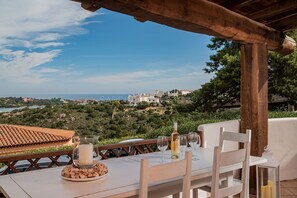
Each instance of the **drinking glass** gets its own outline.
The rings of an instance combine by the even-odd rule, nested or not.
[[[181,135],[180,138],[180,147],[181,155],[181,159],[183,159],[185,155],[185,151],[187,147],[188,143],[187,136],[185,135]]]
[[[198,160],[197,155],[197,154],[198,150],[197,152],[198,146],[199,148],[201,144],[201,140],[199,135],[195,132],[189,132],[188,137],[189,135],[189,143],[192,149],[193,156],[193,160]]]
[[[165,161],[164,158],[164,153],[165,151],[168,147],[168,140],[166,136],[159,136],[157,139],[157,145],[159,150],[162,151],[162,163],[166,162]]]

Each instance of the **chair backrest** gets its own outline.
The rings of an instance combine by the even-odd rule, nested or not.
[[[248,185],[249,181],[249,160],[250,154],[251,134],[251,130],[246,130],[246,133],[228,132],[224,131],[224,128],[220,128],[220,144],[217,148],[216,146],[214,151],[213,168],[213,175],[212,180],[211,197],[224,197],[229,196],[240,193],[240,198],[247,197],[247,193],[246,189],[250,186]],[[241,176],[241,180],[239,184],[234,186],[219,188],[219,175],[220,167],[234,164],[241,163],[240,169],[242,168]],[[243,144],[243,148],[238,150],[231,151],[225,152],[222,151],[223,143],[225,141],[235,141]]]
[[[142,198],[147,198],[148,190],[148,186],[150,182],[158,182],[162,181],[179,177],[183,177],[183,198],[189,198],[190,196],[191,177],[192,163],[192,156],[191,152],[186,152],[185,159],[174,162],[158,165],[154,166],[150,166],[149,164],[149,160],[147,159],[142,159],[141,161],[140,178],[140,188],[139,197]]]
[[[223,152],[224,148],[224,141],[231,141],[241,143],[245,144],[244,145],[244,149],[247,145],[247,144],[251,142],[251,130],[249,129],[246,130],[246,133],[231,132],[227,131],[224,130],[224,127],[220,127],[220,132],[219,145],[221,148]]]

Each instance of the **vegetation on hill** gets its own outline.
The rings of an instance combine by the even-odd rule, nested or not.
[[[168,102],[168,105],[160,107],[151,107],[150,105],[141,103],[140,106],[132,107],[125,101],[105,101],[100,103],[83,105],[75,103],[52,106],[48,105],[41,109],[30,109],[16,110],[10,113],[4,113],[0,114],[0,123],[24,125],[45,127],[52,128],[70,129],[76,131],[78,135],[83,135],[98,134],[104,139],[120,138],[126,136],[142,136],[150,131],[166,126],[171,126],[173,120],[178,120],[180,116],[174,105],[178,105],[180,103],[172,102]]]
[[[55,105],[63,104],[63,100],[62,102],[61,99],[54,98],[52,99],[35,99],[31,98],[13,97],[7,97],[3,98],[0,98],[0,107],[20,107],[38,105],[36,106]]]
[[[83,105],[75,103],[51,106],[49,105],[41,109],[30,109],[16,110],[10,113],[0,113],[0,123],[35,126],[75,130],[78,135],[99,135],[101,140],[101,144],[106,144],[115,143],[124,139],[137,138],[155,138],[160,135],[169,135],[172,131],[172,125],[175,120],[179,123],[178,130],[182,134],[197,130],[197,126],[201,124],[208,123],[217,122],[226,120],[239,119],[240,115],[238,110],[230,110],[214,113],[205,113],[192,110],[192,104],[189,99],[190,95],[184,98],[180,96],[179,98],[165,98],[162,100],[163,106],[152,107],[149,105],[145,109],[136,107],[132,107],[125,101],[105,101],[94,104],[89,104]],[[292,117],[297,116],[297,113],[291,112],[270,112],[270,117]]]

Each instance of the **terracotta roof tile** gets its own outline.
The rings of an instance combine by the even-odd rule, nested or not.
[[[54,129],[35,127],[12,125],[0,124],[0,148],[15,147],[32,145],[39,144],[46,144],[50,143],[68,141],[73,137],[75,131],[67,130]]]

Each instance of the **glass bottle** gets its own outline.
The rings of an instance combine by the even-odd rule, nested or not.
[[[174,122],[173,133],[171,135],[171,158],[174,159],[179,159],[180,151],[180,141],[179,134],[177,130],[177,122]]]

